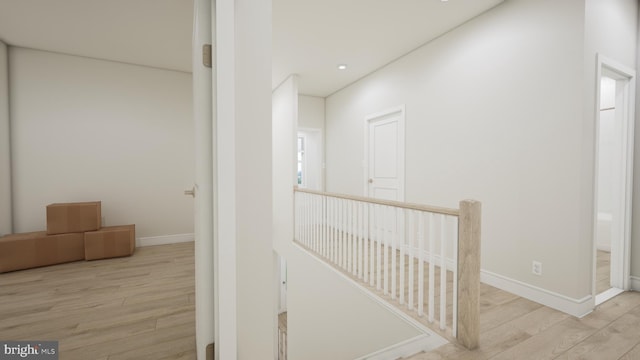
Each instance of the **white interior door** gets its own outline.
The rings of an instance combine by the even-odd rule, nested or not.
[[[366,194],[370,197],[381,199],[403,201],[404,199],[404,107],[403,106],[368,116],[366,125],[368,144],[366,151],[368,156],[368,162],[366,182]]]
[[[366,140],[367,168],[365,181],[366,193],[369,197],[386,200],[404,201],[404,158],[405,152],[404,135],[404,105],[383,112],[371,115],[366,118]],[[371,226],[370,233],[377,234],[374,239],[380,243],[394,239],[398,240],[404,237],[399,231],[402,227],[398,228],[397,224],[403,221],[400,215],[388,209],[381,208],[371,214],[370,222]]]

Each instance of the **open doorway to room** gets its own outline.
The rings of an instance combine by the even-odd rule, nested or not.
[[[634,116],[635,72],[611,60],[598,56],[598,102],[596,138],[596,168],[594,222],[594,292],[596,305],[608,300],[629,288],[631,208],[631,192],[633,169],[632,161],[634,137]]]

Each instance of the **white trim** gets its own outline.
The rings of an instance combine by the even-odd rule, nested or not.
[[[354,360],[381,360],[405,358],[424,351],[430,351],[445,344],[434,343],[434,340],[432,336],[422,334],[415,337],[393,345],[370,354],[360,357]]]
[[[432,338],[433,350],[434,348],[448,343],[448,341],[435,332],[411,317],[394,305],[374,293],[351,278],[324,261],[318,258],[317,255],[309,251],[295,242],[293,244],[301,251],[305,253],[318,262],[348,282],[361,291],[361,292],[400,319],[404,321],[419,331]]]
[[[481,281],[487,284],[530,300],[577,317],[583,317],[592,311],[594,306],[593,297],[590,295],[580,299],[575,299],[513,279],[485,270],[481,270]]]
[[[595,300],[595,304],[596,306],[603,303],[620,294],[624,292],[624,290],[616,288],[611,288],[601,293],[596,295]]]
[[[635,114],[635,101],[636,71],[599,53],[597,54],[596,87],[594,133],[594,161],[593,186],[592,263],[592,297],[596,300],[596,272],[598,209],[598,173],[599,145],[598,147],[600,117],[601,79],[604,73],[613,74],[620,80],[626,79],[626,85],[622,92],[622,104],[620,104],[619,92],[616,88],[616,106],[621,105],[620,110],[623,114],[623,147],[622,184],[622,193],[623,198],[616,210],[622,219],[619,228],[612,224],[614,232],[622,233],[622,244],[615,238],[611,239],[612,256],[611,263],[611,283],[625,290],[630,289],[630,269],[632,206],[634,134]]]
[[[171,244],[189,242],[194,242],[194,233],[184,234],[170,235],[150,237],[142,237],[136,239],[136,247],[143,247],[150,246]]]
[[[640,291],[640,277],[632,276],[630,278],[631,290],[636,291]]]
[[[376,119],[396,113],[400,113],[398,121],[398,156],[401,160],[398,166],[399,189],[397,201],[405,201],[405,164],[406,160],[405,147],[406,142],[405,123],[405,105],[403,104],[388,109],[365,116],[364,127],[364,139],[363,168],[364,196],[370,196],[369,191],[369,138],[369,131],[370,123]]]

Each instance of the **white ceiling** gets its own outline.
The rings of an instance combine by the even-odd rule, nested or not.
[[[274,87],[292,73],[300,74],[300,91],[307,95],[326,96],[498,4],[503,0],[393,0],[273,0],[273,62],[272,83]],[[143,65],[190,72],[193,0],[0,0],[0,39],[11,45]],[[338,63],[346,63],[350,67],[344,71],[337,71]]]
[[[326,96],[336,91],[478,15],[502,2],[504,0],[451,0],[447,2],[435,0],[273,0],[273,85],[276,85],[293,72],[300,76],[299,88],[301,93],[309,95]],[[348,64],[348,70],[337,71],[337,64]]]

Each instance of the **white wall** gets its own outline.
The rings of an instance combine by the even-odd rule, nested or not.
[[[288,358],[310,360],[349,360],[372,353],[421,334],[418,330],[384,308],[350,283],[336,272],[330,269],[315,258],[298,248],[294,248],[288,262]]]
[[[471,198],[483,201],[482,267],[490,272],[546,290],[574,305],[590,295],[591,240],[582,236],[581,198],[589,195],[581,191],[583,152],[583,69],[584,2],[578,0],[564,1],[537,1],[515,0],[506,2],[326,99],[327,151],[327,191],[361,194],[363,190],[363,140],[365,116],[401,104],[406,104],[406,201],[456,207],[460,199]],[[543,262],[544,276],[531,275],[532,260]]]
[[[235,244],[237,251],[237,339],[238,359],[243,360],[270,358],[275,354],[276,327],[275,278],[275,255],[273,249],[273,164],[272,152],[271,85],[271,18],[271,0],[235,0],[235,33],[233,65],[235,69],[234,95],[235,145],[235,189],[236,231]],[[219,212],[228,211],[226,207],[219,205]],[[229,90],[218,88],[219,93]],[[231,15],[223,12],[222,17]],[[230,156],[226,152],[220,156]],[[232,360],[232,357],[219,357]],[[219,173],[225,170],[218,168]],[[220,331],[225,332],[224,326]]]
[[[138,237],[193,233],[193,199],[183,195],[183,190],[191,187],[194,180],[192,94],[190,74],[19,48],[10,47],[10,92],[15,232],[21,232],[45,229],[45,207],[48,203],[101,200],[106,225],[135,223]]]
[[[297,75],[292,75],[274,90],[272,96],[272,114],[273,128],[272,133],[273,145],[273,205],[274,227],[274,249],[286,259],[289,255],[293,233],[294,216],[293,211],[293,187],[296,183],[296,166],[295,155],[297,151],[296,134],[296,123],[299,111],[298,80]]]
[[[9,114],[8,51],[7,45],[0,41],[0,236],[12,233],[11,184],[11,169],[10,146],[10,121]]]
[[[325,126],[325,98],[303,95],[299,95],[298,99],[299,107],[298,127],[310,129],[319,129],[323,130]]]

